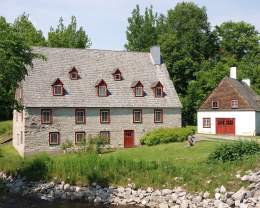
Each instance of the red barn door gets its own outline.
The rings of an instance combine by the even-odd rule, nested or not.
[[[134,131],[132,130],[125,130],[124,133],[124,147],[127,148],[134,147]]]
[[[235,118],[216,118],[216,134],[222,134],[231,135],[235,135]]]

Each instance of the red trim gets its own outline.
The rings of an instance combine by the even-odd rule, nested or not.
[[[135,146],[135,134],[134,130],[124,130],[124,148],[130,148]]]
[[[64,90],[63,85],[54,85],[53,84],[52,89],[53,96],[64,96]],[[61,86],[61,94],[55,94],[55,90],[53,89],[57,86]]]
[[[112,74],[112,75],[117,74],[121,74],[121,72],[118,67]]]
[[[79,144],[79,142],[77,142],[77,134],[84,134],[84,140],[86,140],[86,132],[84,131],[78,131],[76,132],[75,133],[74,142],[75,144]]]
[[[133,109],[133,123],[142,123],[143,121],[143,116],[142,109]],[[135,112],[141,112],[141,121],[135,121]]]
[[[52,124],[53,122],[52,109],[41,109],[41,124]],[[49,111],[50,113],[50,122],[44,122],[43,119],[43,111]]]
[[[154,123],[163,123],[163,109],[154,109]],[[160,117],[161,115],[161,119],[160,120],[162,121],[156,121],[156,111],[160,111],[161,112]]]
[[[113,76],[115,81],[121,81],[122,79],[122,75],[121,71],[117,68],[114,73],[112,73]],[[116,77],[118,74],[120,78],[118,79],[116,79]]]
[[[100,109],[100,124],[109,124],[110,122],[110,110],[108,109]],[[108,121],[104,122],[102,122],[102,117],[101,112],[103,111],[107,111],[108,113]]]
[[[211,128],[211,118],[203,118],[203,128]],[[206,120],[209,120],[209,124],[207,127],[206,123]]]
[[[51,146],[56,145],[60,145],[60,133],[58,132],[49,132],[49,145]],[[50,135],[54,133],[57,134],[58,134],[58,143],[54,144],[51,144],[50,141]]]
[[[108,91],[106,82],[102,79],[101,79],[95,87],[97,88],[97,95],[100,97],[104,97],[108,96]],[[101,96],[99,93],[99,87],[101,86],[105,86],[106,88],[106,96]]]
[[[75,123],[78,124],[86,124],[86,110],[81,108],[77,109],[75,109]],[[84,113],[84,121],[82,122],[77,120],[77,112],[80,111],[78,112],[83,111]]]

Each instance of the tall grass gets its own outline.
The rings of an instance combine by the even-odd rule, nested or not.
[[[1,122],[0,123],[0,135],[7,134],[11,134],[12,132],[12,121],[3,121]]]

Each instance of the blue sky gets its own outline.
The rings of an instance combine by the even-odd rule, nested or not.
[[[126,41],[126,37],[125,33],[127,25],[127,20],[136,4],[139,4],[141,8],[145,8],[146,6],[153,5],[154,9],[159,13],[166,13],[167,10],[174,7],[180,1],[176,0],[0,0],[0,16],[4,16],[8,21],[12,21],[19,15],[25,12],[30,14],[30,18],[37,28],[41,29],[46,36],[51,26],[56,26],[61,15],[67,24],[71,16],[76,15],[78,22],[78,24],[84,27],[93,42],[92,48],[107,49],[123,49]],[[258,31],[260,31],[260,0],[194,0],[194,2],[200,6],[205,6],[207,9],[208,18],[212,26],[214,26],[228,20],[238,21],[242,20],[255,25]]]

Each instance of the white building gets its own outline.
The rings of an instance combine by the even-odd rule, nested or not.
[[[236,79],[236,68],[231,66],[230,77],[225,77],[207,98],[198,111],[197,115],[197,119],[198,133],[207,134],[216,134],[250,136],[260,135],[260,96],[255,93],[250,87],[250,80],[244,80],[241,82]]]

